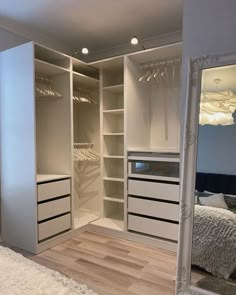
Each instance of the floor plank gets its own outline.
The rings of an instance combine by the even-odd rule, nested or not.
[[[100,295],[160,295],[174,295],[175,283],[176,254],[172,252],[156,248],[133,242],[102,235],[91,232],[85,232],[70,240],[62,243],[48,250],[30,258],[36,262],[52,269],[56,270],[73,279],[88,286]]]

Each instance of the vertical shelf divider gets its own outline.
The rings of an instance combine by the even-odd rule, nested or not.
[[[123,82],[124,78],[124,58],[117,68],[114,68],[110,65],[102,69],[100,75],[100,113],[101,135],[101,150],[103,157],[102,156],[101,172],[102,176],[101,187],[101,191],[103,198],[103,215],[104,225],[106,228],[106,220],[113,220],[119,222],[118,224],[122,224],[121,229],[123,232],[124,228],[124,217],[125,219],[124,205],[126,185],[125,184],[126,180],[125,169],[126,171],[125,162],[125,146],[124,144],[125,134],[124,115],[125,117],[124,102],[124,86]],[[116,82],[116,76],[120,76],[119,77]]]

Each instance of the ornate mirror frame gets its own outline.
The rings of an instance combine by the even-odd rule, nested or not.
[[[184,144],[182,149],[180,199],[181,208],[178,253],[177,269],[176,292],[177,295],[201,295],[203,294],[213,295],[217,294],[206,290],[191,286],[191,258],[192,238],[193,216],[194,205],[195,185],[196,164],[199,115],[202,72],[205,69],[236,64],[236,53],[228,53],[230,54],[215,55],[211,55],[190,59],[188,63],[188,89],[184,122]]]

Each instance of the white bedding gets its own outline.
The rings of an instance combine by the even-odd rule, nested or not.
[[[228,210],[220,208],[216,208],[205,206],[195,205],[192,253],[192,264],[202,268],[216,276],[228,279],[236,268],[236,214]]]

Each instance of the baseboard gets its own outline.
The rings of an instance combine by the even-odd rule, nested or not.
[[[175,252],[177,252],[177,243],[164,240],[158,238],[146,237],[142,235],[128,232],[119,231],[112,229],[107,228],[91,224],[89,224],[86,230],[105,235],[114,237],[131,241],[135,242],[154,247]]]

